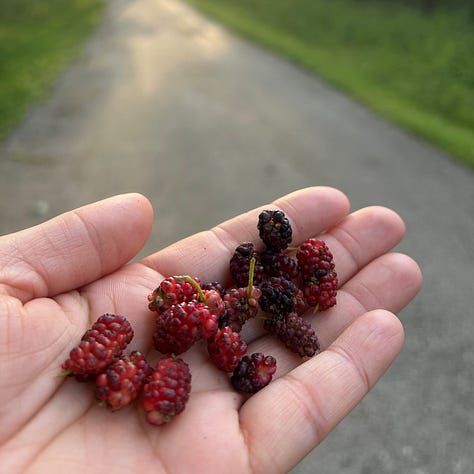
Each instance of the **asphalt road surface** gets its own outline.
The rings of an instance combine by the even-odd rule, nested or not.
[[[424,287],[414,302],[399,315],[406,329],[406,344],[398,360],[360,406],[313,452],[292,472],[332,474],[466,474],[474,471],[474,314],[472,301],[474,258],[474,174],[422,141],[384,121],[339,92],[278,57],[238,39],[181,2],[173,0],[116,0],[108,2],[105,18],[77,60],[56,83],[48,100],[36,106],[0,147],[0,230],[5,234],[40,222],[61,212],[110,195],[130,191],[142,192],[154,203],[157,221],[144,254],[299,188],[315,185],[335,186],[348,194],[354,209],[377,203],[395,209],[407,223],[407,237],[398,249],[416,258],[424,273]]]

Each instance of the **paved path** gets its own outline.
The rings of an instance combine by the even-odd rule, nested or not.
[[[425,287],[413,304],[400,315],[406,327],[407,342],[401,357],[367,398],[293,473],[355,474],[438,474],[472,472],[474,429],[474,314],[472,301],[474,257],[474,173],[459,166],[428,145],[384,122],[354,102],[284,61],[239,40],[176,0],[110,0],[106,17],[77,62],[57,82],[49,100],[35,108],[0,148],[0,231],[9,232],[41,221],[62,211],[116,193],[139,190],[150,198],[157,211],[157,223],[145,253],[300,187],[317,184],[332,185],[345,191],[356,208],[373,204],[387,205],[399,212],[407,223],[407,238],[400,248],[418,260],[425,274]]]

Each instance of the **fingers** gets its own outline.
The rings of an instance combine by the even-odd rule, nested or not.
[[[390,253],[381,256],[371,262],[358,273],[338,291],[337,302],[336,306],[324,312],[315,313],[310,309],[304,317],[315,330],[322,349],[326,349],[354,320],[368,311],[382,309],[396,313],[405,307],[416,295],[420,289],[422,282],[421,272],[416,262],[406,255],[395,253]],[[302,362],[300,357],[289,353],[288,349],[273,336],[268,335],[264,329],[261,321],[251,321],[255,324],[247,323],[243,330],[243,334],[251,352],[260,352],[273,355],[278,361],[279,370],[287,371],[292,369]]]
[[[269,205],[265,205],[227,221],[209,231],[202,232],[179,242],[145,259],[143,263],[155,269],[159,269],[161,273],[168,276],[191,273],[209,281],[218,280],[224,283],[228,276],[228,263],[232,254],[237,246],[244,241],[251,241],[255,243],[259,241],[257,226],[258,215],[263,209],[272,208],[277,208],[283,211],[289,219],[293,229],[293,242],[298,243],[310,236],[318,234],[335,225],[345,216],[349,208],[349,203],[344,194],[332,188],[322,187],[314,187],[296,191],[281,198]]]
[[[147,239],[152,225],[152,207],[146,198],[137,194],[127,194],[110,198],[61,215],[35,227],[0,238],[0,290],[26,301],[35,297],[55,295],[81,286],[115,270],[137,254]]]
[[[367,263],[391,249],[400,242],[404,235],[405,229],[404,223],[396,213],[386,208],[377,206],[366,208],[346,216],[349,204],[344,194],[331,188],[316,187],[306,189],[289,194],[270,205],[260,207],[228,221],[209,231],[202,232],[179,242],[143,260],[144,264],[156,269],[165,275],[192,274],[208,281],[217,280],[224,284],[228,283],[228,262],[237,245],[245,241],[259,242],[257,226],[258,215],[262,209],[271,207],[283,210],[289,219],[293,229],[293,238],[292,245],[296,246],[307,238],[319,236],[326,241],[334,256],[340,284],[345,282]]]
[[[326,347],[358,317],[368,311],[379,309],[383,309],[396,313],[403,309],[418,293],[422,284],[422,277],[421,272],[416,262],[406,255],[395,253],[390,253],[381,256],[371,262],[360,271],[341,288],[338,293],[338,304],[325,314],[313,315],[310,319],[316,329],[322,348]]]
[[[355,407],[387,369],[398,354],[402,346],[404,336],[401,324],[393,314],[380,310],[376,310],[365,314],[354,321],[328,349],[270,384],[265,389],[254,395],[241,407],[240,414],[241,427],[253,462],[253,472],[287,472],[324,439],[327,434]]]

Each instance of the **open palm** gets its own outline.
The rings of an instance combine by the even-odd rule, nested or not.
[[[165,276],[188,274],[206,281],[228,282],[228,261],[236,246],[244,241],[258,242],[257,209],[181,241],[138,262],[129,263],[147,240],[153,219],[151,205],[141,194],[120,195],[64,214],[42,225],[0,238],[0,464],[2,472],[95,473],[167,472],[286,473],[325,437],[367,393],[398,354],[403,343],[403,327],[393,314],[401,309],[418,293],[422,276],[415,262],[405,255],[389,252],[403,238],[404,224],[394,212],[382,207],[369,207],[348,215],[348,199],[336,189],[318,187],[301,190],[284,197],[271,204],[285,212],[293,226],[293,246],[312,236],[321,236],[332,250],[340,283],[337,305],[324,313],[308,313],[323,348],[320,354],[304,362],[275,339],[265,334],[259,321],[248,322],[242,335],[249,345],[249,352],[262,352],[275,357],[279,367],[272,383],[251,397],[237,393],[230,385],[228,375],[217,370],[209,361],[204,346],[197,344],[182,356],[192,371],[192,392],[185,411],[168,424],[160,427],[149,425],[138,404],[113,413],[97,404],[90,386],[59,377],[60,365],[93,321],[106,312],[126,315],[136,334],[128,348],[145,352],[152,364],[161,356],[150,346],[154,315],[147,309],[147,296]]]

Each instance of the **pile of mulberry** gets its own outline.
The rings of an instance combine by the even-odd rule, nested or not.
[[[144,410],[146,420],[152,425],[164,425],[184,411],[192,392],[190,367],[184,360],[186,352],[197,344],[201,344],[214,367],[227,374],[230,386],[240,392],[252,394],[268,386],[277,370],[277,360],[271,355],[258,352],[250,354],[242,330],[250,319],[261,324],[267,335],[274,337],[290,351],[303,358],[312,357],[320,351],[320,344],[315,330],[304,316],[308,310],[325,311],[335,305],[338,281],[333,255],[324,241],[311,238],[292,248],[292,229],[290,221],[281,210],[263,210],[258,217],[257,226],[260,242],[240,242],[231,256],[228,267],[231,284],[226,286],[219,281],[203,282],[199,278],[186,275],[168,276],[151,289],[145,303],[154,322],[154,330],[150,336],[152,349],[162,355],[153,368],[145,355],[135,349],[128,350],[135,333],[126,316],[107,313],[99,317],[70,352],[68,358],[61,364],[62,374],[93,385],[97,402],[114,413],[136,403]]]

